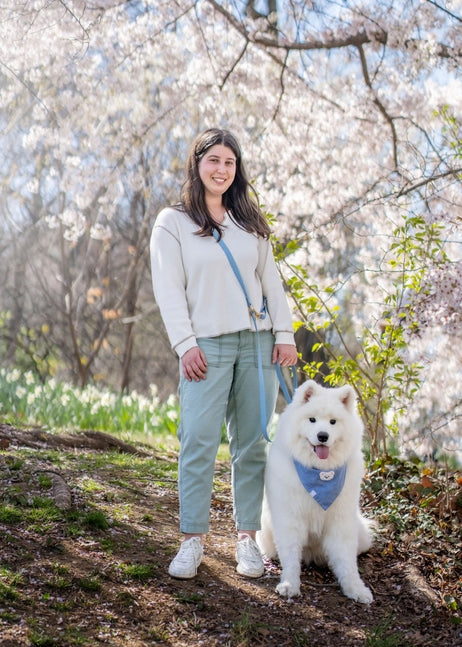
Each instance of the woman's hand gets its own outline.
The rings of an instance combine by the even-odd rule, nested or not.
[[[181,359],[182,370],[185,378],[189,381],[198,381],[206,379],[207,367],[207,360],[205,355],[201,349],[197,346],[195,346],[184,353]]]
[[[291,344],[275,344],[273,350],[272,357],[272,361],[275,365],[275,363],[279,362],[280,366],[292,366],[296,365],[298,359],[296,346]]]

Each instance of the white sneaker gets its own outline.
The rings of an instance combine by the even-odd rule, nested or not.
[[[251,578],[257,578],[263,575],[264,571],[264,565],[261,553],[255,541],[250,536],[246,536],[245,538],[238,541],[236,547],[237,572],[241,575]]]
[[[190,579],[196,576],[198,567],[202,561],[203,555],[203,547],[199,537],[194,537],[183,541],[177,554],[170,564],[168,571],[170,576],[179,579]]]

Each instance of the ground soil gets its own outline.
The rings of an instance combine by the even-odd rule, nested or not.
[[[69,487],[72,500],[66,516],[51,523],[0,522],[0,643],[1,647],[96,645],[143,647],[155,645],[188,646],[309,646],[426,647],[462,645],[462,628],[443,600],[460,585],[460,566],[443,575],[433,567],[439,552],[454,553],[454,541],[447,547],[443,536],[436,547],[409,540],[394,544],[393,535],[382,529],[372,550],[358,559],[362,577],[375,595],[372,605],[357,604],[343,596],[332,574],[326,569],[303,567],[301,597],[289,601],[281,599],[275,591],[280,571],[278,562],[267,562],[265,576],[252,582],[241,577],[235,571],[232,511],[227,464],[217,465],[218,490],[214,493],[210,534],[207,539],[204,561],[195,580],[178,582],[167,575],[167,567],[179,544],[176,482],[166,476],[148,479],[127,462],[109,466],[97,456],[100,449],[60,445],[61,465],[56,469],[56,453],[51,458],[49,441],[37,432],[25,453],[21,448],[21,468],[13,468],[21,446],[28,443],[3,426],[3,450],[0,454],[0,486],[10,505],[13,484],[17,493],[33,495],[35,474],[49,470],[57,473]],[[113,510],[115,520],[106,527],[83,528],[82,519],[89,509]],[[175,462],[175,454],[157,455],[147,448],[138,454],[137,461]],[[94,493],[82,486],[84,476],[105,484],[104,490]],[[126,570],[125,565],[148,567],[145,573]],[[11,572],[19,574],[16,582],[11,582]]]

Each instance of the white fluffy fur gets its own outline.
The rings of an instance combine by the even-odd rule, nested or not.
[[[348,597],[362,603],[371,603],[374,598],[359,576],[356,555],[369,549],[372,543],[368,522],[362,516],[359,509],[360,487],[364,469],[361,442],[363,427],[356,408],[356,399],[352,387],[348,385],[338,388],[325,388],[309,380],[296,390],[293,400],[281,415],[274,441],[270,446],[265,477],[265,494],[262,518],[262,529],[257,538],[262,553],[269,558],[279,557],[282,568],[281,580],[276,589],[281,596],[292,597],[300,594],[301,561],[328,564],[336,576],[343,592]],[[347,469],[344,487],[335,502],[325,511],[304,488],[299,479],[293,461],[293,457],[306,466],[324,470],[333,470],[347,463]],[[326,459],[319,458],[313,448],[319,443],[318,432],[329,434],[324,444],[330,449]]]

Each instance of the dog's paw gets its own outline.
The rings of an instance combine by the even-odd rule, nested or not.
[[[279,583],[276,588],[276,591],[283,597],[291,598],[300,595],[300,585],[296,585],[286,580]]]
[[[369,588],[364,585],[359,587],[352,588],[348,590],[344,590],[345,595],[351,599],[357,602],[365,604],[369,604],[373,602],[373,597],[372,593]]]

